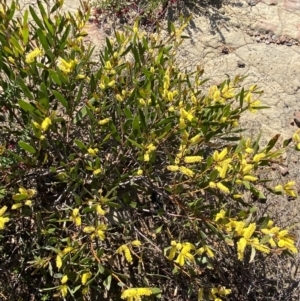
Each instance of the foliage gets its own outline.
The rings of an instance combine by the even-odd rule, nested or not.
[[[273,188],[266,179],[259,179],[258,170],[268,168],[268,163],[280,157],[284,149],[274,149],[279,136],[273,137],[265,148],[260,148],[259,141],[242,137],[239,122],[241,113],[263,109],[259,100],[261,93],[256,86],[241,87],[242,78],[227,79],[219,86],[212,86],[206,94],[204,88],[203,69],[197,68],[194,73],[181,72],[174,56],[182,41],[182,33],[189,20],[182,20],[179,29],[170,22],[167,36],[158,26],[157,33],[146,33],[139,28],[138,23],[123,32],[116,32],[113,40],[108,39],[98,61],[94,62],[92,47],[82,42],[86,33],[84,29],[90,10],[85,3],[75,16],[61,12],[62,1],[57,1],[53,7],[46,7],[38,0],[39,14],[31,5],[21,18],[13,17],[18,3],[4,4],[0,10],[0,60],[1,74],[0,85],[3,89],[0,99],[2,111],[0,162],[1,175],[0,200],[1,261],[9,281],[1,282],[2,294],[13,301],[13,294],[26,299],[29,293],[42,300],[50,300],[54,297],[76,300],[118,299],[135,300],[161,298],[166,300],[177,294],[178,275],[190,284],[180,297],[186,300],[225,300],[227,295],[241,301],[240,288],[233,286],[228,277],[221,277],[222,273],[229,273],[234,265],[247,265],[276,253],[282,256],[297,253],[293,238],[287,229],[278,228],[268,216],[260,217],[252,201],[247,202],[245,193],[264,200],[264,191],[296,197],[294,182],[283,183]]]
[[[149,1],[139,0],[121,0],[95,0],[93,4],[96,8],[96,16],[116,17],[123,22],[129,22],[133,19],[132,16],[139,17],[140,19],[140,24],[147,25],[147,27],[155,25],[158,20],[163,18],[167,13],[169,7],[173,7],[175,4],[179,5],[180,0],[153,0]]]

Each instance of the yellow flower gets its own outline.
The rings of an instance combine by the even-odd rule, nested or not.
[[[7,206],[3,206],[0,210],[0,230],[3,230],[5,226],[5,222],[6,224],[9,220],[9,218],[7,217],[3,217],[3,216],[5,213],[7,209]]]
[[[135,240],[131,242],[132,247],[133,246],[137,246],[135,247],[141,246],[141,242],[139,240]]]
[[[95,149],[90,148],[87,150],[90,155],[92,156],[96,156],[96,155],[99,150],[98,148],[93,148]]]
[[[243,177],[243,180],[248,181],[254,182],[258,180],[258,178],[250,175],[247,175]]]
[[[189,177],[193,177],[194,176],[194,172],[190,169],[183,166],[180,166],[179,169],[180,172],[185,175]]]
[[[128,263],[132,263],[133,260],[131,254],[130,250],[127,245],[123,244],[125,245],[121,245],[116,251],[116,253],[120,254],[124,254],[125,257]]]
[[[96,210],[99,215],[104,216],[106,212],[104,212],[106,211],[102,209],[101,205],[97,204],[99,205],[96,205]]]
[[[184,162],[187,163],[194,163],[201,162],[203,158],[204,157],[198,156],[187,156],[184,158]]]
[[[62,259],[60,255],[57,255],[56,260],[56,266],[59,270],[61,268],[62,264]]]
[[[260,154],[256,154],[253,158],[253,161],[257,163],[262,160],[262,159],[266,157],[266,154],[264,153],[258,153]]]
[[[193,244],[187,242],[182,245],[182,248],[177,258],[174,262],[182,266],[185,264],[185,260],[194,261],[194,259],[193,255],[189,252],[193,249],[195,249],[194,245],[191,245]]]
[[[35,58],[39,56],[43,55],[43,51],[39,48],[37,48],[35,49],[26,55],[25,62],[28,64],[34,62]]]
[[[63,251],[61,252],[63,256],[64,255],[65,255],[69,253],[73,250],[73,247],[65,247]]]
[[[137,175],[140,175],[138,176],[143,175],[143,171],[144,170],[140,169],[137,171]]]
[[[220,219],[223,219],[225,217],[226,213],[226,211],[222,209],[221,209],[219,213],[217,213],[214,220],[217,221]]]
[[[121,295],[121,299],[127,299],[127,301],[139,301],[141,296],[148,296],[152,295],[152,290],[149,288],[131,288],[124,290]]]
[[[58,65],[57,65],[60,70],[66,74],[67,74],[73,71],[77,63],[77,61],[75,60],[69,60],[69,62],[68,62],[62,58],[59,58]]]
[[[95,227],[93,226],[87,226],[83,228],[83,232],[86,233],[90,234],[91,233],[95,231]]]
[[[70,219],[76,226],[80,226],[81,224],[81,218],[79,213],[79,209],[78,208],[74,208],[76,209],[73,209]]]
[[[68,290],[68,286],[64,284],[60,286],[60,291],[62,296],[65,297],[67,294]]]
[[[103,169],[99,168],[93,171],[93,175],[95,175],[95,176],[101,173],[103,171],[101,170]]]
[[[66,275],[64,275],[61,280],[61,284],[65,284],[68,280],[68,276]]]
[[[238,257],[239,260],[243,260],[244,258],[244,254],[247,243],[247,240],[243,237],[238,241],[237,245]]]
[[[76,77],[76,79],[84,79],[87,77],[83,74],[78,74]]]
[[[212,188],[216,188],[217,187],[216,183],[215,183],[211,181],[210,183],[209,181],[209,187]]]
[[[261,101],[257,100],[258,101],[254,101],[254,102],[250,104],[249,111],[252,113],[256,113],[257,111],[258,110],[253,107],[259,107],[261,105]]]
[[[111,87],[115,86],[116,83],[115,80],[110,81],[107,85],[109,86],[107,87]]]
[[[46,117],[43,121],[40,127],[43,132],[47,131],[47,130],[52,123],[51,119],[48,117]]]
[[[204,246],[198,249],[197,252],[199,254],[201,254],[206,253],[208,257],[212,258],[214,257],[214,253],[213,252],[207,245],[204,245]]]
[[[10,63],[15,64],[15,61],[13,57],[9,56],[8,59]]]
[[[90,272],[87,272],[83,273],[81,277],[81,281],[82,285],[85,285],[91,277],[92,275],[92,273]]]
[[[101,120],[97,123],[100,125],[104,125],[108,123],[110,123],[108,122],[112,119],[110,118],[106,118]]]
[[[108,227],[104,224],[100,224],[100,226],[99,224],[96,230],[97,234],[97,235],[100,239],[101,240],[105,240],[105,231],[107,228]]]
[[[220,182],[216,184],[216,187],[220,190],[225,193],[229,193],[230,191],[227,187]]]

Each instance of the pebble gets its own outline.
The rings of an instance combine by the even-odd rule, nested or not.
[[[246,64],[242,61],[239,60],[237,63],[237,66],[240,68],[245,68]]]
[[[255,0],[248,0],[247,3],[251,6],[255,6],[257,3],[257,1]]]

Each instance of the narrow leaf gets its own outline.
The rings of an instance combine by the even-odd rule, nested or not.
[[[21,148],[30,153],[35,154],[36,152],[36,151],[32,146],[27,143],[23,141],[19,141],[18,144]]]

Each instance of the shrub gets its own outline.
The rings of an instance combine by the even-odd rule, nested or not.
[[[175,54],[182,41],[182,33],[189,20],[183,20],[178,29],[170,22],[167,37],[159,27],[156,33],[149,34],[141,30],[136,22],[133,28],[116,32],[113,40],[108,39],[97,63],[91,46],[83,43],[84,27],[91,10],[84,4],[75,16],[61,13],[62,0],[47,9],[38,1],[39,14],[31,5],[21,18],[13,18],[18,3],[3,6],[0,11],[0,60],[2,93],[0,97],[2,125],[0,168],[2,172],[0,217],[1,241],[1,262],[8,281],[1,280],[2,294],[11,300],[21,298],[26,299],[30,293],[43,301],[54,297],[77,300],[118,299],[135,300],[160,298],[167,300],[174,298],[185,300],[225,300],[229,294],[233,300],[242,300],[244,286],[234,285],[236,267],[250,269],[256,259],[260,262],[275,252],[284,255],[298,253],[288,229],[281,229],[267,216],[259,217],[252,201],[245,201],[245,192],[263,200],[265,191],[297,197],[293,182],[284,183],[279,187],[268,186],[268,182],[259,178],[259,170],[266,168],[270,161],[280,157],[284,149],[273,150],[279,136],[272,138],[266,147],[261,148],[258,141],[242,137],[239,122],[240,115],[248,109],[252,112],[264,108],[258,99],[261,93],[256,86],[241,87],[242,78],[228,79],[204,92],[203,70],[197,67],[194,73],[184,72],[177,67]]]

